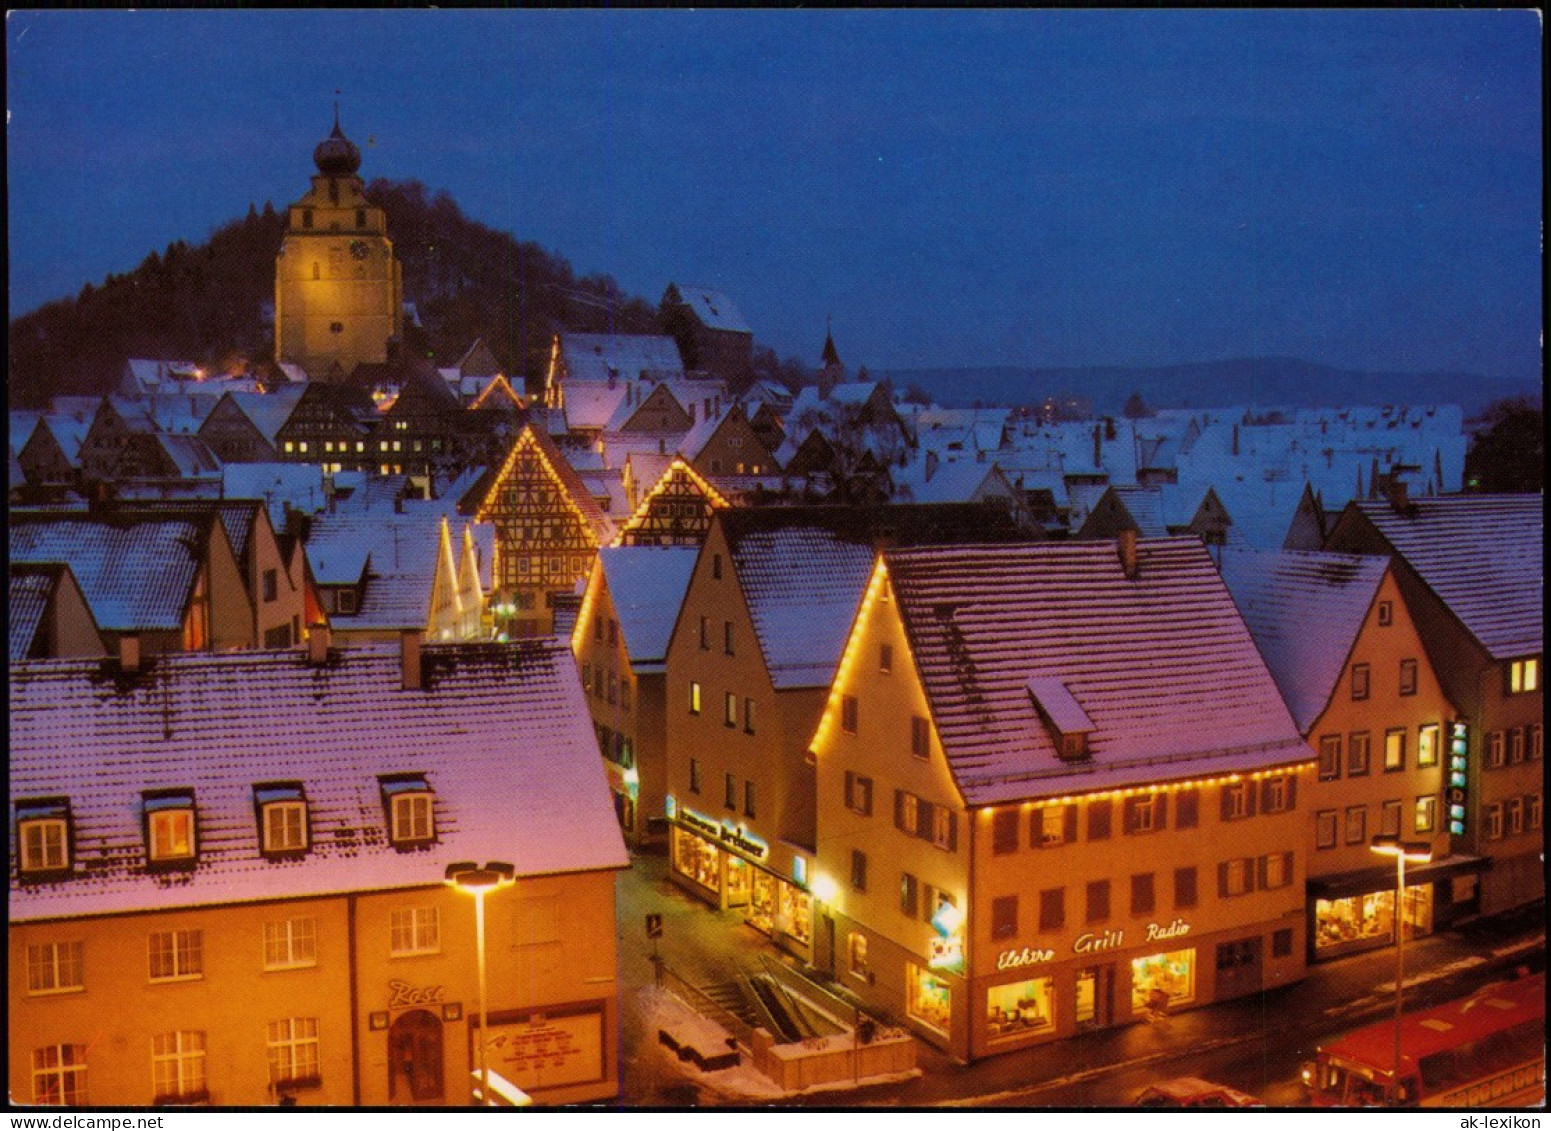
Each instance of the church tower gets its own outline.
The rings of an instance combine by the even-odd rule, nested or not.
[[[385,213],[365,200],[363,180],[357,175],[361,160],[360,150],[341,132],[336,105],[334,129],[313,151],[316,169],[309,192],[289,208],[286,230],[275,266],[275,352],[276,360],[300,364],[313,380],[342,381],[362,362],[386,362],[390,342],[398,339],[402,329],[402,272],[386,232]]]

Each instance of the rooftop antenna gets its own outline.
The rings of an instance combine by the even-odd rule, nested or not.
[[[334,92],[335,96],[334,108],[335,112],[335,119],[334,126],[336,132],[340,129],[339,117],[339,97],[342,93],[341,89],[336,88]]]

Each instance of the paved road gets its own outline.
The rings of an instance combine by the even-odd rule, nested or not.
[[[1393,1001],[1394,951],[1382,950],[1315,966],[1301,983],[1265,994],[1007,1054],[967,1066],[955,1063],[924,1043],[917,1044],[921,1076],[911,1081],[778,1101],[780,1106],[825,1106],[1118,1107],[1152,1079],[1198,1074],[1261,1096],[1274,1106],[1296,1106],[1304,1101],[1297,1070],[1321,1038],[1387,1016]],[[760,954],[777,954],[764,938],[741,921],[741,912],[716,913],[667,880],[667,861],[661,855],[640,855],[618,884],[624,1055],[624,1104],[631,1107],[686,1106],[729,1102],[663,1051],[646,1017],[653,1003],[652,944],[644,938],[644,915],[650,910],[664,915],[661,958],[691,982],[700,985],[728,980],[733,968],[753,968]],[[1510,919],[1488,921],[1407,944],[1407,1005],[1415,1008],[1461,995],[1521,964],[1544,967],[1544,905],[1539,904]]]

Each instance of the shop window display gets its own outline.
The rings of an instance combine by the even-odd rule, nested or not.
[[[1394,892],[1389,889],[1375,892],[1329,900],[1317,899],[1315,910],[1315,953],[1328,956],[1349,950],[1387,944],[1393,939]],[[1409,934],[1431,933],[1432,887],[1431,883],[1406,887],[1406,918]]]
[[[769,873],[759,870],[752,875],[750,904],[747,914],[747,922],[766,935],[773,933],[776,910],[776,878]]]
[[[1182,1005],[1193,1001],[1195,996],[1196,948],[1186,949],[1137,958],[1132,961],[1132,1008],[1137,1011]]]
[[[1054,983],[1052,978],[1047,977],[990,988],[987,994],[987,1023],[991,1039],[1007,1039],[1037,1033],[1054,1031]]]
[[[807,944],[810,939],[811,899],[807,892],[785,881],[777,880],[778,906],[777,927],[799,943]]]
[[[910,964],[907,968],[907,1016],[944,1035],[948,1033],[951,1017],[951,990],[948,984],[922,968]]]
[[[674,866],[677,871],[713,891],[720,891],[720,878],[721,850],[702,839],[681,829],[674,829]]]

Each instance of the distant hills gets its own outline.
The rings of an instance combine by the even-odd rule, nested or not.
[[[1026,368],[1008,367],[896,369],[877,372],[901,390],[916,384],[943,405],[1033,404],[1063,392],[1085,398],[1095,413],[1116,415],[1134,391],[1152,408],[1207,407],[1242,404],[1313,407],[1353,404],[1459,404],[1467,416],[1478,414],[1489,402],[1508,397],[1538,395],[1538,387],[1514,380],[1461,373],[1410,373],[1349,370],[1287,357],[1243,358],[1156,367],[1114,367]]]

